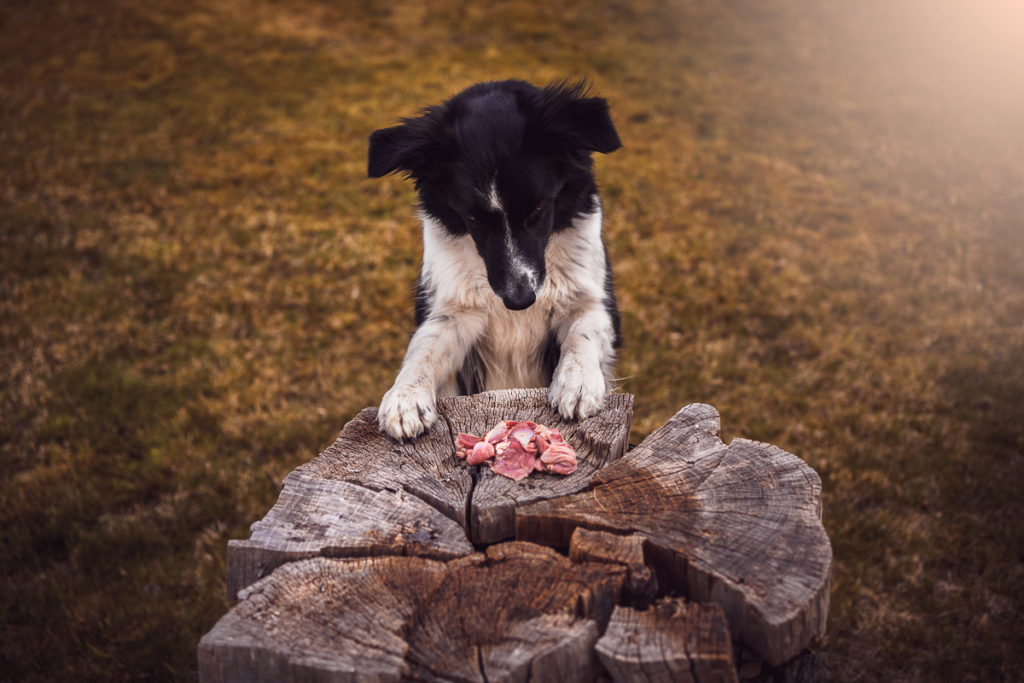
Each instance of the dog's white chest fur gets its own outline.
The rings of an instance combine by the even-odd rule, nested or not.
[[[424,257],[423,280],[431,294],[430,318],[444,317],[451,325],[462,326],[475,341],[474,346],[485,368],[485,389],[546,386],[549,381],[539,360],[551,334],[564,335],[562,324],[574,311],[601,301],[604,294],[605,258],[600,236],[601,216],[599,211],[578,220],[573,228],[553,235],[547,249],[545,281],[534,304],[525,310],[515,311],[507,309],[488,284],[484,263],[469,235],[451,238],[434,219],[424,216]],[[440,385],[440,394],[455,394],[457,389],[454,376]]]
[[[486,391],[513,387],[546,387],[551,378],[546,377],[539,361],[550,334],[549,320],[554,314],[554,302],[543,297],[543,289],[538,301],[528,309],[521,311],[511,311],[500,305],[492,307],[491,314],[484,331],[476,346],[480,358],[486,369]]]

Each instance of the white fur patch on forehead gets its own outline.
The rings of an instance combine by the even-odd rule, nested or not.
[[[490,208],[498,212],[503,212],[504,210],[500,198],[497,193],[496,182],[492,180],[488,189],[487,200]]]

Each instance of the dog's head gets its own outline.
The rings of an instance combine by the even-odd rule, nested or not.
[[[587,96],[585,83],[560,84],[541,89],[519,80],[477,84],[438,106],[428,108],[417,118],[403,119],[402,125],[375,131],[370,138],[368,172],[371,178],[399,171],[414,179],[422,210],[439,221],[452,236],[470,234],[486,266],[488,282],[507,308],[519,311],[532,305],[545,278],[545,251],[551,234],[570,226],[574,218],[595,210],[591,152],[610,153],[621,146],[604,99]]]

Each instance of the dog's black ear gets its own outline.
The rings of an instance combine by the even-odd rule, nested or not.
[[[578,141],[585,149],[605,154],[611,153],[621,147],[621,142],[611,118],[609,108],[606,99],[596,97],[577,100],[569,105],[569,116]]]
[[[368,175],[374,178],[383,176],[396,171],[403,171],[413,177],[419,177],[432,165],[451,158],[453,147],[445,113],[441,107],[429,107],[419,118],[404,118],[401,125],[374,131],[369,138]]]
[[[398,170],[407,170],[409,158],[415,148],[413,136],[406,124],[374,131],[369,138],[368,171],[368,176],[372,178],[381,177]]]
[[[584,80],[571,84],[565,82],[550,86],[544,90],[543,103],[545,127],[549,133],[565,136],[576,146],[585,150],[607,154],[621,148],[621,142],[612,121],[608,105],[604,98],[587,96],[588,85]]]

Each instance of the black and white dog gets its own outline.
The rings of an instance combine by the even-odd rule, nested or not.
[[[592,169],[592,152],[609,153],[621,146],[605,99],[587,96],[585,83],[553,85],[542,89],[521,81],[480,83],[396,126],[375,131],[370,137],[368,172],[371,178],[398,171],[413,179],[418,193],[424,245],[423,265],[417,284],[415,313],[417,325],[394,385],[383,397],[378,414],[380,428],[398,440],[413,438],[436,420],[436,395],[466,394],[501,388],[549,386],[550,402],[567,420],[596,414],[611,387],[612,369],[619,336],[619,317],[613,292],[612,275],[601,234],[602,214]]]

